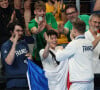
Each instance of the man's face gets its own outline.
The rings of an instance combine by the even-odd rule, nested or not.
[[[76,8],[68,8],[67,10],[66,8],[66,13],[68,20],[72,21],[71,22],[75,21],[78,16],[78,12],[74,9]]]
[[[100,18],[98,17],[93,16],[95,17],[91,18],[93,19],[89,21],[90,29],[94,30],[95,31],[100,30]]]
[[[16,35],[17,34],[19,39],[22,38],[22,37],[24,33],[24,31],[22,27],[18,25],[16,25],[14,29],[14,30],[13,34]]]
[[[46,11],[42,9],[36,9],[34,12],[36,16],[36,17],[40,17],[45,18]]]
[[[9,0],[0,0],[0,7],[5,8],[7,8],[9,4],[8,1]]]
[[[52,44],[51,42],[50,47],[53,49],[55,49],[55,48],[57,45],[57,36],[55,35],[51,35],[50,38],[52,40]]]

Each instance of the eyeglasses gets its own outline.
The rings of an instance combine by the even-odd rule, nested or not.
[[[70,13],[66,13],[66,15],[71,15],[77,12],[75,11],[74,11]]]
[[[94,21],[93,22],[93,23],[98,24],[100,24],[100,22]]]
[[[20,30],[18,29],[15,31],[20,32],[24,32],[24,30]]]

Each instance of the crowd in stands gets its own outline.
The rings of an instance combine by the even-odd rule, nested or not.
[[[73,0],[12,0],[0,0],[0,73],[3,72],[5,76],[23,76],[26,74],[27,70],[27,62],[26,60],[27,58],[31,60],[46,71],[48,73],[49,70],[54,71],[57,66],[62,66],[59,68],[63,68],[66,67],[65,64],[68,65],[68,61],[61,62],[64,61],[59,59],[69,59],[74,58],[74,54],[76,56],[75,58],[79,56],[79,57],[88,61],[84,62],[78,62],[81,63],[88,63],[87,66],[90,65],[90,57],[90,52],[86,53],[89,55],[86,55],[82,54],[84,57],[80,56],[82,52],[78,51],[79,50],[81,45],[88,45],[91,46],[87,48],[84,46],[84,50],[93,52],[92,63],[92,67],[89,67],[90,69],[88,69],[91,74],[91,81],[93,78],[91,69],[94,69],[93,70],[93,74],[97,74],[98,72],[100,75],[100,21],[100,0],[95,0],[94,8],[93,9],[93,13],[89,14],[79,14],[79,12],[75,4],[72,4]],[[28,83],[26,78],[24,79],[16,79],[13,78],[8,80],[7,79],[6,86],[7,89],[19,87],[28,87]],[[66,50],[62,53],[56,54],[56,49],[61,50],[61,51]],[[87,68],[82,67],[84,73]],[[80,38],[84,41],[82,42],[76,38]],[[73,41],[75,45],[80,44],[76,47],[74,47],[73,43]],[[83,38],[86,38],[89,42],[83,40]],[[50,89],[51,90],[53,90],[53,88],[51,84]],[[72,85],[70,90],[74,90]],[[93,50],[89,48],[93,46]],[[71,61],[70,64],[74,65]],[[93,89],[91,85],[93,85],[92,83],[89,88],[91,87]],[[70,3],[64,3],[68,1]],[[66,74],[66,69],[64,69],[64,70]],[[67,77],[66,77],[62,79],[67,79]],[[74,42],[75,40],[79,43]],[[80,54],[78,56],[77,52]],[[52,53],[51,51],[53,51],[53,55]],[[72,69],[70,65],[71,71]],[[71,77],[72,83],[73,81]],[[73,47],[76,49],[71,48]],[[47,78],[49,79],[48,75]],[[88,79],[86,80],[89,80],[89,76]],[[76,63],[74,62],[77,65]]]

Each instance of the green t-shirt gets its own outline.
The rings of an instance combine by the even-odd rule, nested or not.
[[[44,30],[37,34],[33,34],[33,38],[35,39],[35,44],[33,50],[33,58],[37,59],[35,60],[40,60],[39,51],[43,48],[45,47],[46,43],[46,42],[43,36],[44,32],[48,31],[47,30],[46,27]],[[46,13],[46,20],[47,24],[51,26],[52,28],[57,29],[58,27],[57,23],[53,15],[51,14],[53,13]],[[38,29],[38,23],[34,20],[36,19],[34,19],[30,21],[28,26],[30,31],[32,31],[30,30],[34,27],[37,27]]]
[[[89,28],[89,17],[91,16],[87,15],[79,15],[78,17],[83,21],[85,22],[86,26],[86,32]],[[71,31],[73,27],[71,22],[69,21],[67,21],[64,26],[64,28],[65,28],[69,29],[69,33],[68,34],[67,33],[68,41],[71,41],[70,36],[70,29]]]

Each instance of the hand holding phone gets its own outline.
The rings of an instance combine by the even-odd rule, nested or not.
[[[40,22],[43,20],[42,16],[39,16],[38,19],[39,23]]]

